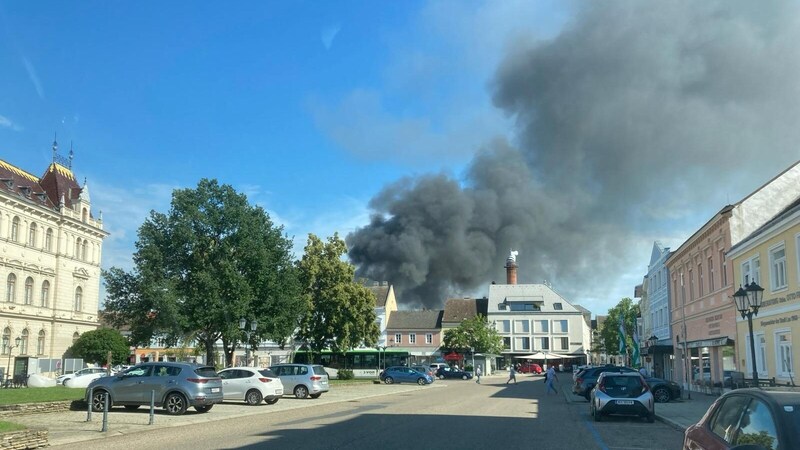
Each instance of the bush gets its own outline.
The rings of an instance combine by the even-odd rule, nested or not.
[[[339,369],[337,378],[340,380],[347,380],[354,379],[354,374],[352,370],[348,369]]]

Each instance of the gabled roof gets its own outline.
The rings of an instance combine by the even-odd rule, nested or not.
[[[452,298],[447,300],[446,301],[442,321],[448,323],[459,323],[466,319],[474,318],[478,313],[478,300],[471,298]]]
[[[410,310],[406,311],[396,311],[391,314],[389,321],[387,325],[387,329],[398,330],[429,330],[441,328],[442,317],[443,311],[439,310],[427,310],[415,311]]]
[[[386,302],[389,294],[390,286],[386,285],[372,285],[366,287],[376,296],[376,307],[380,308],[385,307]]]

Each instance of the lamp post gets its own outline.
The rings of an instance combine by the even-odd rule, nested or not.
[[[753,333],[752,316],[757,315],[762,301],[762,297],[764,289],[759,286],[755,281],[751,281],[745,288],[741,287],[733,296],[737,309],[740,313],[743,319],[746,317],[748,321],[749,336],[753,374],[754,388],[759,386],[754,337]]]
[[[470,347],[470,350],[472,362],[472,370],[474,373],[475,369],[475,362],[474,355],[475,357],[474,351],[474,347]]]
[[[654,348],[658,341],[658,336],[653,335],[647,339],[648,345],[648,353],[650,354],[652,361],[651,376],[656,377],[655,370],[654,371],[655,365],[655,348]]]
[[[257,330],[257,324],[256,320],[250,321],[250,326],[248,330],[247,324],[247,320],[243,317],[239,320],[239,329],[243,330],[246,336],[245,349],[245,359],[246,357],[245,365],[248,366],[250,365],[250,342],[251,334]]]
[[[8,361],[7,365],[6,384],[11,379],[12,371],[11,362],[12,350],[17,347],[19,347],[22,340],[19,336],[14,340],[15,345],[12,345],[9,341],[8,346]]]

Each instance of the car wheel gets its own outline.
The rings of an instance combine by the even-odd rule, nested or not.
[[[394,381],[392,377],[387,376],[384,381],[386,385],[387,384],[393,384]]]
[[[97,390],[93,392],[91,401],[92,410],[96,412],[102,412],[104,409],[104,405],[107,392],[103,390]],[[113,404],[109,394],[109,403],[108,407],[110,411]]]
[[[303,385],[300,385],[295,388],[294,393],[295,397],[299,399],[303,399],[307,398],[309,393],[307,388]]]
[[[647,414],[646,419],[648,423],[654,423],[655,419],[655,415],[654,411]]]
[[[319,398],[321,395],[321,393],[317,393],[315,394],[310,394],[310,398],[315,399]]]
[[[256,405],[260,404],[263,399],[261,392],[256,389],[251,389],[246,393],[245,400],[248,405]]]
[[[654,390],[653,394],[655,401],[661,403],[665,403],[669,402],[671,398],[670,393],[668,389],[663,387],[659,387]]]
[[[593,413],[594,421],[597,422],[602,422],[602,413],[593,407]]]
[[[211,410],[213,406],[214,405],[206,405],[204,406],[196,406],[195,408],[197,412],[201,413],[205,413]]]
[[[272,399],[265,399],[265,401],[266,403],[271,405],[274,404],[278,402],[279,398],[276,398]]]
[[[187,403],[184,397],[180,393],[173,392],[168,395],[164,403],[164,408],[167,414],[172,415],[180,415],[184,414],[187,408]]]
[[[425,385],[426,383],[425,379],[424,378],[420,378],[417,380],[417,384],[421,385]]]
[[[127,410],[135,410],[139,409],[140,405],[124,405],[124,408]]]
[[[590,401],[590,390],[587,390],[584,395],[584,398],[588,401]]]
[[[462,378],[462,380],[467,380],[468,378],[468,376],[467,375],[463,375]]]
[[[440,375],[437,377],[441,380],[443,380],[445,377],[442,375]]]

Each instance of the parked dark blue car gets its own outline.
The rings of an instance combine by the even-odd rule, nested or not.
[[[460,379],[467,380],[473,377],[472,373],[448,367],[442,367],[437,370],[436,375],[439,379],[451,378],[456,379]]]
[[[433,382],[433,378],[426,374],[405,366],[393,366],[387,368],[380,374],[380,378],[384,383],[389,384],[407,382],[412,382],[421,385],[429,384]]]

